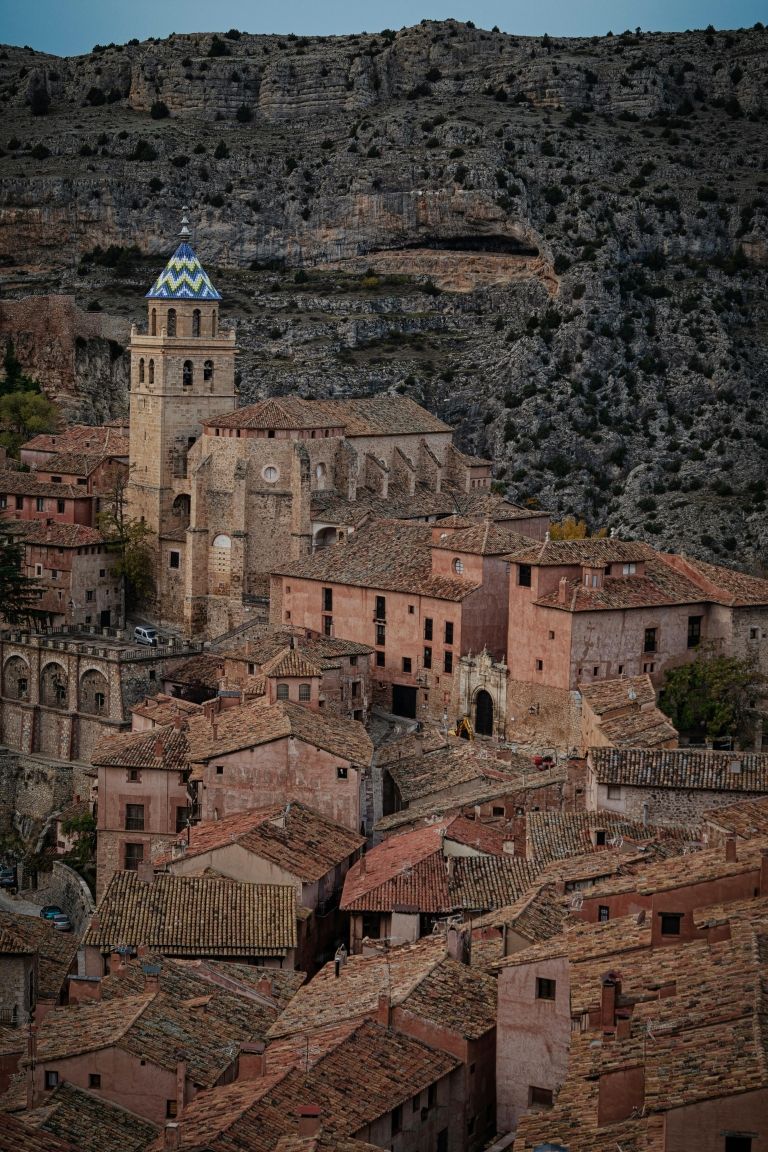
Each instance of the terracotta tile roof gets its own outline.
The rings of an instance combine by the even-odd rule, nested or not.
[[[357,489],[361,499],[351,500],[334,490],[319,492],[315,491],[311,493],[310,517],[313,522],[321,522],[328,525],[358,527],[373,515],[373,510],[369,503],[369,493],[364,489]],[[396,507],[401,501],[398,493],[391,505],[389,498],[377,501],[386,508],[390,516],[397,514],[390,510],[392,506]]]
[[[530,539],[489,518],[484,521],[466,528],[446,533],[445,538],[441,538],[433,545],[437,549],[458,553],[501,556],[518,548],[530,548]]]
[[[54,1007],[43,1019],[38,1029],[36,1055],[38,1063],[67,1058],[117,1045],[151,1002],[149,995],[134,995],[108,1001],[93,1001],[74,1006]]]
[[[384,591],[401,591],[412,595],[459,602],[479,587],[476,583],[433,574],[432,570],[431,549],[431,525],[398,521],[378,521],[364,527],[344,544],[319,550],[310,557],[276,568],[277,574],[319,581],[380,589]]]
[[[602,586],[597,588],[588,587],[579,579],[569,579],[565,603],[560,603],[558,590],[538,599],[537,604],[572,612],[583,611],[614,610],[681,604],[702,604],[711,599],[698,585],[657,558],[650,557],[645,561],[645,574],[622,577],[604,577]]]
[[[446,822],[442,822],[410,831],[381,842],[350,869],[346,877],[340,906],[343,911],[371,911],[390,912],[397,906],[410,906],[426,913],[446,913],[452,910],[448,886],[448,874],[441,848]]]
[[[640,708],[655,705],[656,699],[655,689],[649,675],[615,678],[588,683],[581,683],[578,687],[584,701],[597,716],[604,716],[616,710],[631,708]]]
[[[61,1082],[50,1095],[45,1107],[28,1114],[28,1122],[50,1136],[69,1142],[81,1152],[141,1152],[158,1131],[155,1125],[95,1093],[84,1091],[67,1082]],[[52,1143],[50,1152],[55,1148]]]
[[[212,689],[216,689],[224,673],[224,662],[223,657],[204,652],[190,657],[167,669],[164,678],[174,683],[197,686],[201,685]]]
[[[162,726],[170,724],[179,716],[186,716],[200,714],[203,710],[201,705],[176,697],[170,696],[164,693],[159,693],[151,697],[145,697],[143,701],[130,709],[131,714],[153,720],[156,726]]]
[[[702,822],[726,833],[733,833],[742,838],[747,839],[757,836],[768,837],[768,796],[753,800],[742,800],[730,805],[710,809],[702,814]]]
[[[386,769],[397,786],[402,800],[407,803],[435,793],[442,793],[458,785],[479,780],[520,780],[520,774],[514,766],[490,756],[482,754],[483,750],[463,740],[460,745],[446,746],[430,753],[408,757],[388,764]],[[529,758],[525,763],[528,769],[532,766]]]
[[[379,819],[375,827],[377,832],[388,834],[397,830],[437,816],[444,817],[448,814],[463,811],[470,813],[475,806],[544,787],[565,783],[567,774],[564,768],[555,768],[546,772],[530,772],[524,777],[512,777],[496,780],[486,777],[462,785],[452,794],[441,796],[428,795],[412,802],[409,807]]]
[[[39,479],[34,473],[9,470],[0,470],[0,494],[20,494],[32,496],[54,497],[58,499],[81,499],[90,500],[93,498],[81,487],[60,483],[53,483]]]
[[[437,726],[429,723],[425,723],[421,732],[409,732],[404,735],[398,736],[378,746],[376,752],[376,763],[381,767],[429,753],[448,746],[449,742],[447,736],[443,734]]]
[[[717,791],[752,792],[759,793],[768,792],[768,754],[737,752],[720,752],[698,749],[595,748],[589,750],[589,765],[599,783],[645,788],[697,789]]]
[[[101,742],[95,749],[91,758],[92,764],[100,766],[154,769],[177,772],[187,768],[190,760],[190,747],[187,732],[172,725],[155,726],[148,731],[120,733]]]
[[[306,883],[317,881],[346,861],[366,842],[364,838],[297,802],[289,800],[285,805],[277,805],[266,809],[234,814],[219,820],[200,823],[191,827],[189,845],[184,854],[184,860],[236,843],[249,852],[282,868]],[[171,865],[173,857],[167,854],[153,860],[156,868]]]
[[[379,1146],[372,1145],[358,1140],[338,1136],[321,1128],[317,1135],[310,1137],[301,1137],[294,1135],[281,1137],[275,1148],[275,1152],[376,1152]]]
[[[495,982],[447,956],[445,935],[433,936],[371,956],[349,956],[337,976],[333,962],[329,963],[302,989],[270,1028],[269,1037],[274,1040],[290,1036],[302,1038],[307,1034],[347,1020],[357,1021],[377,1014],[379,994],[388,993],[392,1007],[400,1006],[409,1013],[431,1022],[440,1023],[463,1036],[475,1039],[495,1026],[496,1002]]]
[[[368,397],[350,400],[306,400],[297,396],[270,398],[239,409],[228,415],[214,418],[207,422],[210,426],[258,429],[296,429],[326,427],[343,428],[347,437],[365,436],[422,435],[441,432],[448,433],[450,428],[408,397],[389,395],[385,397]]]
[[[530,811],[526,813],[526,837],[529,855],[543,863],[591,852],[602,851],[615,840],[644,842],[664,837],[674,840],[685,841],[695,838],[690,827],[644,825],[641,821],[632,819],[611,811]],[[597,829],[605,832],[605,845],[593,843],[592,835]]]
[[[272,1152],[282,1137],[296,1134],[301,1106],[320,1103],[328,1132],[343,1139],[354,1135],[446,1076],[460,1065],[457,1058],[428,1047],[416,1040],[366,1020],[313,1065],[242,1084],[237,1083],[200,1094],[186,1107],[180,1123],[181,1150],[204,1149],[216,1152],[237,1149],[241,1152]],[[365,1069],[364,1088],[361,1092],[361,1069]],[[152,1146],[152,1152],[161,1152],[159,1142]]]
[[[563,930],[569,915],[566,898],[559,898],[552,882],[537,883],[511,904],[499,908],[471,921],[473,932],[490,927],[507,927],[533,944],[549,940]]]
[[[537,566],[551,566],[586,565],[604,566],[610,563],[636,562],[650,559],[656,554],[649,545],[639,541],[624,541],[613,538],[586,538],[588,539],[563,540],[527,541],[525,546],[510,552],[509,559],[517,563],[525,563]]]
[[[73,1144],[60,1139],[56,1136],[45,1134],[23,1122],[15,1116],[4,1114],[0,1126],[0,1152],[77,1152],[77,1146]]]
[[[189,722],[190,759],[196,762],[203,762],[227,753],[292,736],[306,743],[325,750],[356,765],[368,765],[374,749],[362,723],[340,718],[329,712],[320,713],[289,702],[279,701],[271,705],[265,700],[258,700],[254,703],[227,710],[216,716],[214,725],[205,717],[193,717]]]
[[[129,456],[129,438],[110,424],[93,426],[76,424],[68,427],[62,432],[54,434],[39,434],[20,447],[22,451],[53,452],[57,453],[91,451],[110,456]]]
[[[94,528],[78,524],[67,524],[59,523],[47,524],[42,521],[36,522],[30,521],[23,524],[23,542],[28,545],[49,546],[68,548],[76,548],[95,545],[101,545],[105,543],[105,538],[99,531]]]
[[[541,870],[539,862],[525,860],[517,856],[507,856],[455,857],[453,876],[450,882],[450,898],[453,909],[474,910],[487,910],[511,904],[532,886]]]
[[[589,889],[589,899],[629,891],[645,895],[736,875],[759,869],[761,857],[761,849],[768,846],[768,840],[757,837],[739,843],[737,861],[727,861],[722,847],[704,849],[665,859],[655,860],[634,874],[626,875],[618,874],[600,881]]]
[[[650,748],[661,746],[667,747],[677,742],[678,732],[666,716],[657,707],[637,711],[625,716],[606,717],[601,724],[601,730],[607,741],[615,747],[624,748],[642,746]]]
[[[81,477],[88,477],[103,463],[112,457],[101,452],[87,452],[69,451],[55,454],[49,457],[44,464],[39,464],[38,469],[47,473],[60,473],[64,475],[73,475]]]
[[[289,886],[247,884],[233,881],[159,874],[151,885],[143,883],[134,871],[114,874],[98,908],[97,924],[92,923],[84,943],[111,951],[120,945],[145,946],[161,953],[177,956],[283,956],[297,944],[295,887]]]
[[[212,647],[225,653],[230,658],[238,658],[261,666],[293,643],[297,650],[313,662],[323,667],[338,667],[339,658],[353,656],[366,656],[374,652],[372,647],[342,638],[317,635],[307,636],[303,630],[274,629],[264,624],[257,625],[242,636],[238,635],[230,640],[212,641]]]
[[[67,975],[75,960],[79,944],[76,933],[59,933],[46,921],[39,917],[0,911],[0,953],[20,955],[38,953],[38,995],[43,999],[57,999]]]
[[[322,677],[322,668],[299,650],[288,647],[277,654],[263,665],[262,670],[264,676],[272,678],[285,678],[298,677],[305,678]]]
[[[768,603],[768,580],[752,576],[731,568],[711,564],[683,555],[672,555],[661,553],[660,559],[686,575],[710,594],[707,598],[735,606],[763,605]]]
[[[455,815],[447,824],[444,843],[459,844],[486,855],[503,856],[505,842],[511,838],[509,827],[506,822],[499,818],[485,820],[474,818],[470,819],[463,815]]]

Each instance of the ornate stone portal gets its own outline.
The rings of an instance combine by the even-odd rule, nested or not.
[[[458,718],[468,715],[475,734],[504,740],[506,733],[506,700],[508,668],[504,662],[495,662],[486,649],[474,656],[471,652],[460,659],[458,667]]]

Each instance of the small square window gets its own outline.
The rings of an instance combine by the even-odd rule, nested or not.
[[[595,844],[598,846],[605,846],[606,842],[606,833],[604,829],[597,829],[595,832]]]
[[[520,564],[518,567],[518,585],[522,587],[531,587],[531,566],[527,564]]]
[[[749,630],[749,640],[760,640],[760,629],[752,626]],[[689,625],[689,632],[690,630],[690,623]]]
[[[553,1091],[551,1090],[535,1086],[529,1086],[529,1107],[552,1107],[553,1103]]]
[[[536,999],[554,1001],[556,996],[556,981],[553,979],[536,977]]]
[[[619,663],[618,668],[618,674],[619,676],[623,675],[624,671],[624,665]]]
[[[89,1073],[89,1085],[88,1085],[90,1089],[97,1089],[101,1088],[101,1075],[97,1073]]]
[[[492,815],[498,817],[503,817],[505,814],[505,810],[503,806],[498,806],[494,805],[492,808]]]
[[[169,568],[174,569],[180,569],[180,552],[175,550],[171,550],[169,554]]]
[[[603,923],[608,922],[610,917],[610,911],[609,906],[600,905],[598,908],[598,922]]]
[[[409,604],[408,607],[408,613],[409,615],[413,615],[415,611],[415,610],[414,606]]]
[[[224,767],[222,764],[218,764],[217,766],[216,764],[216,774],[219,775],[223,775],[224,773]]]
[[[423,664],[424,668],[428,670],[432,668],[432,649],[429,647],[425,647],[423,651]]]
[[[86,590],[86,602],[94,602],[95,594],[94,590]]]
[[[385,653],[382,651],[377,651],[375,655],[376,655],[376,667],[385,667]]]
[[[682,914],[670,913],[660,913],[661,925],[661,936],[679,936],[681,932],[681,928]]]
[[[176,1099],[166,1099],[166,1110],[165,1114],[167,1119],[174,1119],[177,1115],[177,1103]]]
[[[549,631],[548,635],[550,640],[554,640],[555,638],[555,634],[554,630],[549,630]]]
[[[106,569],[100,569],[99,572],[99,577],[101,578],[105,578],[106,576]]]
[[[52,1070],[46,1070],[45,1075],[45,1087],[47,1091],[54,1088],[59,1084],[59,1075],[58,1071]]]
[[[449,674],[452,673],[453,667],[453,653],[446,651],[444,654],[444,672]]]
[[[127,770],[127,778],[126,776],[128,782],[141,782],[141,774],[140,769],[132,768]]]
[[[409,657],[402,657],[402,671],[406,674],[410,674],[412,670],[412,659]]]
[[[424,639],[428,641],[432,641],[433,637],[433,618],[425,618],[424,623]]]
[[[358,658],[355,654],[349,657],[349,663],[350,667],[356,667],[358,663]]]
[[[340,764],[337,768],[337,778],[344,780],[348,778],[348,767]]]
[[[445,645],[453,645],[454,639],[454,626],[453,622],[447,621],[445,624]]]
[[[535,659],[535,667],[536,671],[543,671],[543,659]]]

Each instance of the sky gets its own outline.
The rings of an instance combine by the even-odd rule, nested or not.
[[[502,31],[520,35],[597,35],[638,27],[648,31],[676,31],[713,25],[717,28],[749,27],[761,20],[768,24],[768,4],[763,0],[535,0],[396,0],[270,0],[135,0],[0,0],[0,43],[17,44],[60,55],[88,53],[95,43],[123,43],[132,38],[165,37],[171,33],[225,31],[233,27],[247,32],[310,35],[331,35],[402,27],[427,19],[473,20],[478,27],[499,26]]]

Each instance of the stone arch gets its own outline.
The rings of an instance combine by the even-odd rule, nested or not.
[[[477,735],[489,736],[493,735],[494,727],[494,701],[492,696],[485,688],[481,688],[476,691],[474,702],[474,728]]]
[[[42,668],[40,676],[40,702],[42,706],[64,710],[68,709],[68,675],[66,669],[59,662],[51,661]]]
[[[208,358],[204,363],[203,374],[204,381],[209,382],[213,382],[214,376],[214,361]]]
[[[175,337],[177,333],[177,313],[175,308],[169,308],[167,312],[166,327],[166,334],[170,337]]]
[[[107,715],[109,711],[109,684],[102,672],[95,668],[86,669],[80,679],[79,692],[79,711],[86,714],[97,715]]]
[[[189,494],[180,494],[173,500],[172,511],[172,515],[179,520],[181,525],[185,527],[189,525],[191,510],[191,500]]]
[[[211,588],[211,593],[215,595],[225,595],[229,593],[231,578],[231,538],[225,533],[215,535],[210,549],[209,570],[209,581]]]
[[[30,669],[27,662],[22,657],[13,655],[6,661],[3,671],[3,694],[7,699],[29,700]]]
[[[140,383],[145,383],[145,361],[143,357],[139,359],[138,372],[138,378]]]
[[[201,310],[198,308],[194,308],[192,315],[192,336],[198,338],[201,334]]]
[[[154,384],[155,367],[153,359],[150,359],[148,365],[148,382],[150,385]]]
[[[152,307],[150,314],[150,334],[155,337],[157,333],[157,316],[156,309]]]
[[[194,371],[193,362],[190,360],[185,360],[183,364],[182,375],[182,386],[185,388],[192,388],[194,377]]]
[[[317,530],[314,536],[313,545],[315,550],[317,550],[331,546],[337,543],[337,529],[333,526],[329,526]]]

